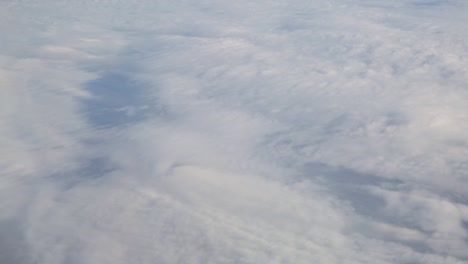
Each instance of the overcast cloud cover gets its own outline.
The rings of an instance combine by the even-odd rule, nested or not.
[[[468,2],[460,0],[283,0],[272,1],[182,0],[87,0],[65,1],[0,0],[0,264],[265,263],[424,263],[468,263]]]

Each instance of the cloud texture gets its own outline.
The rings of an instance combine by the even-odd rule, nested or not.
[[[0,263],[96,264],[117,263],[468,263],[468,135],[468,51],[466,31],[468,4],[458,0],[436,1],[403,0],[389,1],[342,0],[318,1],[160,1],[55,1],[5,0],[0,5]]]

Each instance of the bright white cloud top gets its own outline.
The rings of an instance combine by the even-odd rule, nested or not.
[[[3,0],[0,7],[0,263],[14,264],[191,263],[446,263],[468,263],[468,18],[468,4],[460,0],[405,0],[383,1],[360,0],[198,1],[133,1],[103,0],[61,1]]]

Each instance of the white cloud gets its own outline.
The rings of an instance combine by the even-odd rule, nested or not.
[[[7,39],[0,48],[0,263],[327,263],[467,263],[468,213],[466,162],[467,72],[465,24],[466,4],[460,1],[417,1],[403,0],[387,2],[349,0],[317,1],[199,1],[48,1],[44,3],[11,0],[0,3],[0,31]],[[11,243],[21,250],[9,250]]]

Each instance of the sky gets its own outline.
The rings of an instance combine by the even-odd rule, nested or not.
[[[63,1],[4,0],[0,2],[0,263],[15,264],[143,264],[276,263],[443,264],[468,263],[468,34],[468,2],[460,0],[279,0],[275,1],[177,0],[87,0]]]

